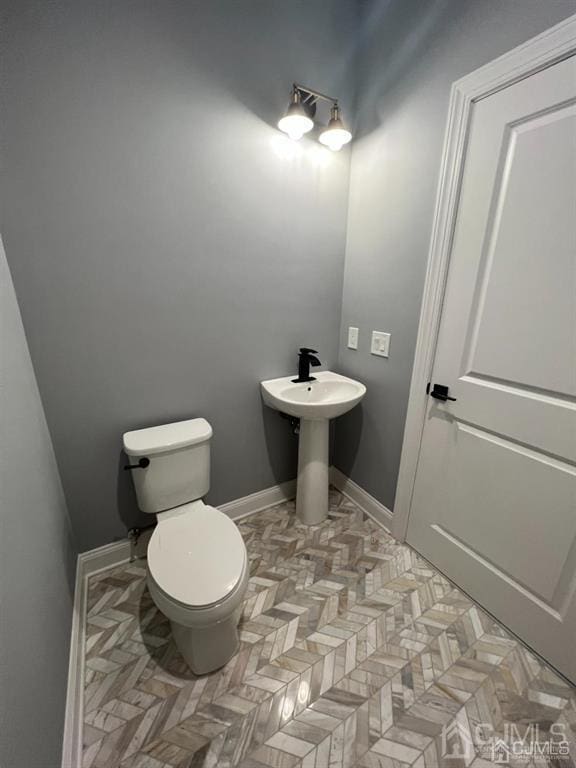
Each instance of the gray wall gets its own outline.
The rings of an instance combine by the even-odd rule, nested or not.
[[[357,19],[354,0],[106,0],[98,3],[87,0],[4,0],[2,17],[2,124],[1,225],[74,529],[83,551],[125,535],[127,525],[152,522],[137,513],[128,473],[121,472],[120,439],[125,430],[202,415],[214,425],[211,503],[222,503],[295,476],[295,442],[284,420],[262,408],[257,381],[293,372],[298,345],[315,346],[330,366],[336,363],[341,301],[350,152],[326,155],[315,142],[303,141],[298,156],[289,156],[274,125],[286,106],[293,79],[340,96],[349,108],[352,39]]]
[[[0,627],[0,765],[4,768],[58,768],[60,759],[70,629],[74,556],[67,514],[52,447],[3,247],[0,240]]]
[[[323,361],[368,383],[366,402],[337,423],[336,464],[389,507],[393,504],[450,82],[570,14],[574,0],[376,0],[359,3],[354,0],[193,0],[56,0],[4,0],[0,21],[2,131],[1,135],[0,220],[73,525],[82,551],[125,535],[126,527],[150,522],[137,512],[128,473],[122,473],[121,434],[125,430],[203,414],[214,426],[211,502],[218,504],[295,476],[295,441],[284,421],[261,406],[257,381],[293,371],[297,346],[316,345]],[[348,202],[349,152],[325,156],[312,141],[302,142],[293,156],[274,127],[293,79],[341,96],[349,118],[355,73],[358,84],[353,166]],[[387,361],[369,355],[370,330],[392,332],[391,355]],[[346,326],[360,326],[360,351],[345,350]],[[354,56],[359,8],[363,8],[358,69]]]
[[[576,11],[573,0],[376,0],[366,3],[358,75],[357,131],[353,146],[339,363],[341,371],[366,382],[369,391],[362,405],[337,422],[335,464],[388,507],[393,508],[423,286],[451,82],[542,31]],[[369,355],[371,330],[391,332],[390,358],[385,359]],[[360,327],[360,350],[346,350],[347,326]]]

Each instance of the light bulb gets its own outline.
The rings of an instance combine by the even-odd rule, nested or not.
[[[303,114],[288,114],[278,122],[278,128],[289,136],[292,140],[298,140],[302,138],[302,136],[313,128],[313,122],[310,118]]]
[[[352,136],[350,132],[344,129],[331,128],[324,131],[319,137],[319,141],[333,151],[339,151],[346,143],[350,142]]]
[[[352,135],[345,127],[339,115],[339,108],[336,103],[331,110],[331,117],[327,127],[319,136],[319,141],[333,151],[339,151],[343,146],[351,141]]]
[[[278,121],[278,128],[289,136],[292,140],[300,140],[302,136],[313,128],[314,124],[312,120],[307,114],[301,102],[301,96],[298,90],[294,88],[291,101],[285,116]]]

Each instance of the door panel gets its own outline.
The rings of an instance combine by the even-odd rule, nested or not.
[[[565,156],[566,148],[571,147],[572,155],[576,157],[576,106],[572,105],[523,122],[508,132],[504,171],[495,190],[495,205],[486,230],[488,249],[479,300],[472,315],[474,326],[468,369],[472,372],[561,394],[576,395],[576,356],[573,328],[576,323],[575,285],[572,256],[576,247],[571,220],[575,212],[575,201],[572,194],[557,195],[558,189],[573,190],[573,169]],[[537,349],[540,364],[534,366],[531,359]],[[522,291],[512,290],[520,278],[522,283]]]
[[[576,62],[572,57],[474,103],[432,381],[447,385],[456,402],[429,401],[409,519],[407,541],[568,676],[576,681],[576,412]]]
[[[576,517],[571,507],[576,468],[460,422],[457,426],[456,448],[450,470],[450,505],[439,518],[444,529],[463,541],[473,541],[475,547],[489,562],[502,565],[511,578],[548,602],[552,601],[576,533]],[[552,526],[545,511],[551,498],[555,498],[557,518]]]

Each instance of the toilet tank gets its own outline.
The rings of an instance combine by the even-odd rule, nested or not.
[[[212,427],[203,417],[180,422],[127,432],[123,436],[123,446],[131,465],[137,465],[140,459],[149,459],[149,464],[142,468],[133,468],[131,471],[140,510],[146,513],[156,513],[200,499],[208,492],[210,484],[210,440],[212,436]]]

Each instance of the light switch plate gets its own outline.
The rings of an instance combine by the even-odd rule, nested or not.
[[[359,329],[356,327],[348,327],[348,340],[347,347],[354,350],[358,349],[358,341]]]
[[[373,331],[371,341],[371,354],[384,357],[389,357],[390,335],[391,334],[377,331]]]

